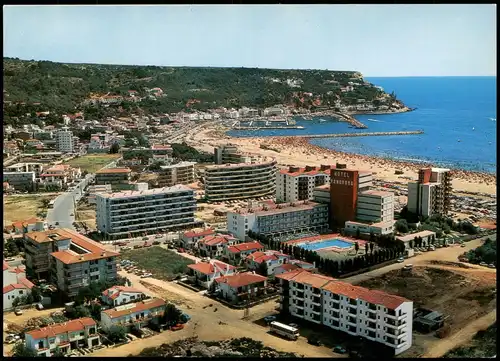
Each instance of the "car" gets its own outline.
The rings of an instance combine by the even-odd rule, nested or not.
[[[19,309],[15,309],[15,310],[14,312],[16,316],[18,316],[23,315],[23,311]]]
[[[488,267],[489,268],[495,268],[497,267],[493,264],[489,264]]]
[[[401,257],[397,259],[398,264],[399,263],[403,263],[404,262],[404,258],[402,257]]]
[[[74,213],[71,213],[70,216],[74,216]]]
[[[55,225],[59,225],[59,222],[55,222]]]
[[[150,239],[147,237],[143,237],[142,240],[147,241]]]
[[[413,267],[413,265],[411,264],[407,264],[402,268],[406,270],[411,270]]]
[[[143,274],[139,277],[143,278],[147,278],[152,276],[152,274],[150,273],[147,273]]]
[[[162,242],[157,241],[153,241],[152,244],[153,245],[158,245]]]
[[[270,324],[271,322],[276,321],[277,317],[273,315],[269,316],[264,317],[264,322],[265,320],[266,324]]]
[[[308,343],[312,345],[319,346],[323,345],[322,344],[319,336],[314,334],[313,334],[308,337]]]
[[[347,353],[347,350],[341,346],[337,345],[339,346],[335,346],[332,350],[334,353],[343,354]]]
[[[157,234],[155,237],[157,239],[165,237],[164,236],[160,234]]]
[[[479,265],[482,266],[487,266],[487,263],[485,262],[480,262]]]
[[[466,245],[462,243],[460,246],[463,248],[467,247],[466,246]]]

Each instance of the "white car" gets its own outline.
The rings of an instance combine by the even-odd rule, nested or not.
[[[402,257],[400,258],[398,258],[397,261],[399,263],[403,263],[404,262],[404,258]]]
[[[142,278],[147,278],[152,276],[152,274],[150,273],[146,273],[140,276]]]

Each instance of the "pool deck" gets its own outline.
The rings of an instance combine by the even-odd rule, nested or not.
[[[345,236],[341,236],[338,232],[334,234],[327,234],[310,237],[295,239],[297,240],[291,240],[284,243],[290,245],[294,245],[300,243],[306,243],[304,244],[315,243],[321,241],[331,240],[335,239],[350,243],[354,246],[356,242],[359,244],[360,248],[364,248],[367,241],[357,239],[350,237]],[[317,252],[332,251],[339,252],[343,252],[348,251],[352,248],[345,248],[333,246],[333,247],[322,248],[315,251]]]

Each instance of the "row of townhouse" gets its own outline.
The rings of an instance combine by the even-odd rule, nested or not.
[[[280,281],[280,309],[294,316],[317,324],[321,324],[354,336],[359,336],[384,345],[397,355],[410,348],[412,344],[413,302],[402,297],[376,290],[372,290],[342,282],[332,278],[302,270],[297,270],[276,276]]]

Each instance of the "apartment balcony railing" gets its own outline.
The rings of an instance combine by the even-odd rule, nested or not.
[[[153,219],[155,220],[146,223],[142,221],[148,220],[152,220],[152,217],[142,218],[138,218],[134,219],[135,223],[128,220],[120,221],[112,220],[111,223],[113,229],[124,228],[128,228],[132,226],[136,226],[151,225],[159,226],[161,224],[171,223],[175,224],[182,220],[186,219],[193,218],[192,212],[184,212],[178,215],[188,215],[188,216],[176,218],[172,218],[167,220],[164,220],[158,217]],[[115,224],[122,224],[124,225],[119,226]],[[126,221],[129,223],[123,224]]]
[[[182,211],[178,210],[169,214],[165,212],[158,212],[160,211],[152,212],[146,212],[138,213],[134,212],[128,216],[115,216],[117,215],[111,217],[111,222],[115,224],[119,223],[123,223],[128,221],[147,220],[153,218],[157,219],[163,217],[167,218],[171,218],[171,216],[180,216],[186,214],[193,214],[197,209],[185,209]],[[137,217],[140,215],[146,215],[145,217]]]
[[[76,283],[68,284],[67,287],[69,289],[74,289],[72,288],[82,287],[84,286],[83,282],[78,282],[80,283]]]
[[[352,307],[350,307],[348,312],[350,313],[348,314],[356,315],[357,313],[357,309]]]

